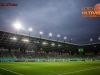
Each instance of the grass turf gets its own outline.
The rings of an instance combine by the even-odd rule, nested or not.
[[[81,62],[76,61],[78,62],[30,62],[27,64],[24,62],[0,62],[0,75],[100,75],[100,62],[98,61],[87,62],[79,61]]]

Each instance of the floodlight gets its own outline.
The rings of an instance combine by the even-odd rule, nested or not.
[[[50,35],[49,39],[50,41],[52,34],[53,33],[49,33],[49,37]]]
[[[22,39],[22,41],[26,42],[30,42],[29,41],[28,39]]]
[[[67,37],[64,37],[65,40]]]
[[[49,36],[52,36],[52,33],[49,33]]]
[[[60,44],[57,46],[62,46]]]
[[[98,39],[100,40],[100,36]]]
[[[57,35],[57,37],[60,37],[60,35]]]
[[[16,37],[12,37],[9,39],[16,40],[18,39]]]
[[[29,28],[30,33],[32,30],[32,28]]]
[[[41,30],[40,32],[41,36],[43,33]]]
[[[56,44],[53,43],[50,45],[54,46]]]
[[[17,38],[15,37],[13,37],[13,40],[17,40]]]
[[[58,41],[60,37],[60,35],[57,35],[58,39],[56,40]]]
[[[29,28],[29,38],[30,36],[31,31],[32,33],[32,28]]]
[[[44,42],[42,43],[45,45],[48,43]]]
[[[19,23],[15,23],[14,25],[16,29],[20,29],[22,27],[20,23],[18,22]]]
[[[42,34],[43,36],[43,33],[44,32],[40,31],[40,39]]]
[[[27,40],[26,38],[25,42],[29,42],[28,38]]]
[[[93,41],[93,39],[90,39],[90,41]]]

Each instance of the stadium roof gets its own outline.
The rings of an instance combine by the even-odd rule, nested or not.
[[[42,50],[51,51],[55,50],[53,51],[65,51],[70,52],[68,51],[73,51],[77,52],[77,51],[79,47],[83,47],[85,51],[91,51],[92,50],[92,52],[95,48],[95,52],[96,51],[100,50],[100,43],[96,44],[88,45],[79,45],[81,46],[73,44],[65,42],[61,42],[53,40],[46,39],[35,37],[33,37],[25,35],[13,33],[4,31],[0,31],[0,47],[2,47],[14,49],[20,49],[18,48],[23,49],[27,49],[40,50],[41,49]],[[92,49],[90,49],[91,47]]]

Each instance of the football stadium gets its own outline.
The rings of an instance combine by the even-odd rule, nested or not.
[[[100,0],[0,0],[0,75],[100,75]]]
[[[100,73],[100,43],[96,43],[96,44],[93,43],[85,45],[77,45],[72,43],[68,43],[64,41],[65,42],[60,42],[57,40],[45,39],[30,36],[13,33],[10,32],[0,31],[0,74],[3,75],[99,75]]]

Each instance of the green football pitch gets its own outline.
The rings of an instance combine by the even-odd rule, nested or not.
[[[71,62],[30,62],[27,64],[24,62],[0,62],[0,75],[100,75],[100,61],[85,61],[87,62],[79,61],[71,61],[73,62],[69,61]]]

